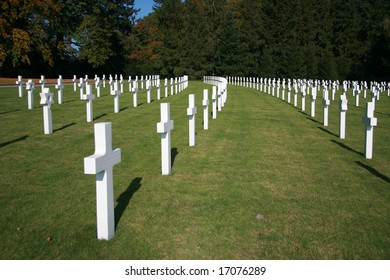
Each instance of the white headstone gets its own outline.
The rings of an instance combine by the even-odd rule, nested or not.
[[[365,157],[368,159],[372,159],[373,153],[373,132],[374,126],[377,126],[377,118],[374,117],[374,107],[372,102],[368,102],[366,106],[366,116],[363,117],[362,120],[365,125]]]
[[[315,117],[315,104],[316,106],[315,101],[316,103],[317,90],[315,86],[312,87],[311,100],[311,117]]]
[[[348,101],[345,94],[344,94],[340,96],[340,101],[339,105],[340,113],[340,124],[339,135],[340,139],[345,139],[346,123],[346,113],[348,109]]]
[[[80,89],[80,100],[84,99],[83,98],[84,92],[84,88],[86,84],[85,83],[83,78],[80,78],[80,81],[78,85]]]
[[[157,99],[160,100],[161,98],[160,84],[160,80],[156,80],[155,83],[156,83],[157,91]]]
[[[124,83],[123,76],[121,73],[120,78],[120,82],[119,80],[120,86],[120,91],[122,95],[124,92],[124,84],[123,86]]]
[[[189,106],[187,109],[187,115],[189,118],[189,146],[195,146],[196,122],[195,123],[196,118],[197,109],[195,106],[195,95],[193,94],[189,94]]]
[[[74,91],[77,91],[77,76],[75,75],[73,75],[73,79],[72,79],[74,87]]]
[[[58,91],[58,104],[62,104],[62,100],[64,85],[62,78],[61,74],[57,80],[57,85],[56,83],[55,87]]]
[[[324,87],[323,96],[323,115],[323,120],[324,126],[328,126],[328,115],[329,107],[330,103],[328,90],[325,88]]]
[[[214,86],[212,88],[212,103],[213,119],[216,119],[217,117],[217,88],[218,87]]]
[[[358,85],[355,85],[354,89],[353,90],[355,97],[355,106],[358,107],[359,105],[360,90]]]
[[[168,80],[166,77],[164,82],[165,90],[165,98],[169,97],[168,96]]]
[[[151,89],[150,80],[146,80],[146,84],[147,98],[147,103],[151,103]]]
[[[45,83],[46,83],[44,75],[41,75],[41,80],[40,78],[39,82],[41,85],[41,91],[43,92],[45,87]]]
[[[137,93],[138,95],[138,83],[137,81],[133,81],[133,86],[132,90],[133,94],[133,106],[134,108],[138,106]]]
[[[16,85],[18,85],[18,91],[19,97],[23,97],[23,85],[22,76],[18,76],[18,80],[16,81]]]
[[[203,118],[204,130],[208,130],[208,124],[209,112],[208,108],[209,102],[208,93],[208,89],[204,89],[203,92],[203,99],[202,103],[203,107]]]
[[[99,77],[96,77],[95,83],[95,87],[97,91],[97,97],[100,97],[100,90],[101,82]]]
[[[86,100],[86,110],[87,122],[92,122],[93,120],[93,111],[92,100],[95,99],[95,96],[92,92],[92,85],[87,85],[86,88],[86,93],[87,94],[83,95],[83,100]]]
[[[305,110],[306,101],[305,103],[306,92],[306,86],[305,81],[302,85],[301,89],[302,95],[302,100],[301,107],[302,111],[306,111]]]
[[[95,150],[94,155],[84,158],[84,174],[96,174],[96,198],[97,220],[97,239],[109,240],[114,237],[115,233],[114,201],[113,190],[113,166],[121,162],[121,149],[112,149],[112,125],[109,121],[104,123],[96,123],[94,126]]]
[[[53,102],[53,94],[54,93],[50,92],[49,88],[44,88],[42,92],[40,94],[40,104],[43,105],[43,111],[44,129],[44,133],[47,134],[53,134],[52,121],[51,105]]]
[[[106,86],[106,79],[105,75],[102,76],[103,84],[103,88],[107,87]]]
[[[161,136],[161,157],[162,175],[167,175],[171,174],[171,139],[170,135],[171,131],[174,127],[174,121],[170,119],[170,103],[161,103],[160,106],[161,121],[157,125],[157,131]]]
[[[119,100],[119,96],[121,93],[119,89],[118,88],[118,82],[114,82],[114,87],[112,91],[111,90],[111,95],[114,95],[114,111],[115,113],[119,113],[120,109]]]
[[[27,95],[28,99],[28,109],[34,109],[34,97],[33,92],[35,88],[35,84],[30,78],[26,84]]]

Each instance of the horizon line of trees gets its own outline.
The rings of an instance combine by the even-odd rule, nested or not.
[[[181,76],[187,74],[192,79],[199,79],[207,75],[230,76],[250,76],[321,79],[390,80],[390,2],[386,0],[258,0],[154,0],[154,12],[137,21],[133,0],[6,0],[1,4],[0,27],[0,76],[33,75],[58,75],[120,73],[127,75],[159,74],[163,77]]]

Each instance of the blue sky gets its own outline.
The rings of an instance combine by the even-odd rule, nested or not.
[[[134,3],[135,3],[134,7],[137,9],[142,9],[138,12],[137,17],[137,18],[141,18],[147,15],[153,11],[153,7],[154,1],[152,0],[135,0]]]

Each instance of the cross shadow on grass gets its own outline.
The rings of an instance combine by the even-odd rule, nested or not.
[[[11,144],[21,141],[22,141],[28,138],[28,135],[25,135],[23,136],[10,141],[5,142],[0,144],[0,148],[4,147]]]
[[[127,189],[119,196],[117,200],[117,204],[115,208],[115,228],[117,228],[117,226],[124,212],[128,206],[133,195],[140,189],[141,185],[142,177],[135,177],[129,185]]]
[[[107,115],[105,112],[104,114],[102,114],[98,116],[93,119],[94,121],[103,117]]]
[[[55,132],[63,130],[74,125],[76,125],[76,123],[72,122],[72,123],[65,125],[59,128],[53,130],[53,132]]]
[[[388,183],[390,183],[390,178],[383,174],[379,172],[375,169],[370,166],[367,165],[359,161],[355,161],[355,163],[369,171],[372,174],[383,180]]]
[[[335,140],[330,140],[334,143],[347,150],[355,153],[361,156],[363,156],[365,155],[361,152],[359,152],[353,149],[342,143]]]
[[[307,119],[313,122],[320,124],[322,124],[322,123],[310,117],[307,117]]]
[[[317,128],[333,136],[338,137],[340,137],[338,135],[322,127],[319,127]]]
[[[20,111],[20,109],[15,109],[17,110],[13,110],[2,112],[0,114],[1,115],[10,113]]]
[[[178,154],[179,153],[177,148],[175,147],[171,149],[171,166],[172,168],[176,157]]]

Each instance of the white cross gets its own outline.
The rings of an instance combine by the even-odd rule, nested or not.
[[[174,127],[174,121],[170,119],[170,103],[161,103],[160,106],[161,121],[157,125],[157,133],[161,134],[161,157],[162,171],[162,175],[167,175],[171,174],[171,141],[170,134]]]
[[[330,102],[329,97],[329,93],[326,87],[323,90],[323,110],[324,108],[323,118],[324,126],[328,126],[328,114]]]
[[[80,81],[78,85],[80,88],[80,100],[84,99],[83,98],[84,92],[85,83],[83,78],[80,78]]]
[[[150,80],[146,80],[146,84],[147,98],[147,103],[151,103],[151,85]]]
[[[195,133],[196,122],[195,124],[197,109],[195,106],[195,95],[193,94],[189,94],[189,106],[187,109],[187,115],[189,118],[189,146],[195,146],[195,137],[196,131]]]
[[[378,125],[377,124],[377,118],[374,117],[374,105],[372,102],[368,102],[366,106],[366,116],[363,116],[362,121],[365,125],[365,131],[366,129],[365,136],[365,157],[368,159],[372,159],[373,153],[373,127]]]
[[[62,104],[62,92],[64,88],[63,79],[62,81],[62,76],[59,76],[59,79],[57,79],[57,85],[55,85],[55,87],[58,91],[58,104]]]
[[[346,112],[348,109],[348,101],[345,94],[344,94],[340,96],[340,101],[339,105],[340,113],[340,126],[339,135],[340,139],[345,139],[346,121]]]
[[[35,88],[35,84],[30,78],[26,84],[26,88],[28,96],[28,109],[33,109],[34,107],[34,101],[33,92]]]
[[[73,82],[74,87],[74,91],[78,90],[77,89],[77,77],[78,76],[74,75],[72,80]]]
[[[83,95],[82,99],[87,101],[86,104],[86,110],[87,122],[92,122],[93,120],[93,109],[92,100],[96,99],[95,98],[95,96],[92,92],[92,85],[87,85],[86,88],[86,93],[87,94]]]
[[[53,134],[52,123],[51,105],[53,102],[53,94],[54,93],[50,92],[49,88],[44,88],[42,93],[41,91],[40,95],[41,99],[39,104],[43,105],[43,111],[44,129],[44,133],[47,134]]]
[[[317,90],[316,87],[313,86],[312,88],[311,101],[311,117],[315,117],[315,105],[316,105],[315,103],[317,94]]]
[[[19,97],[23,97],[23,90],[22,92],[23,85],[22,76],[18,76],[18,80],[16,81],[16,85],[18,85],[18,87]]]
[[[93,155],[84,158],[84,174],[96,174],[96,195],[97,217],[97,238],[100,239],[109,240],[114,237],[115,233],[114,201],[113,194],[113,167],[121,161],[121,148],[112,149],[112,125],[109,121],[102,123],[96,123],[94,126],[95,152]]]
[[[41,89],[43,93],[45,87],[45,83],[46,83],[44,75],[41,75],[41,80],[39,80],[40,85],[41,83]]]
[[[133,81],[133,89],[132,87],[133,95],[133,107],[137,107],[138,105],[137,97],[138,91],[138,83],[135,79],[135,81]]]
[[[114,84],[114,87],[111,93],[111,95],[112,95],[116,96],[114,98],[114,111],[115,113],[119,113],[120,109],[118,108],[120,107],[119,102],[119,96],[121,93],[118,89],[118,83],[116,82],[112,84]]]
[[[209,112],[208,107],[209,103],[208,94],[208,89],[204,89],[203,92],[203,99],[202,103],[203,107],[204,110],[202,111],[204,112],[203,117],[204,130],[208,130],[208,110]]]

